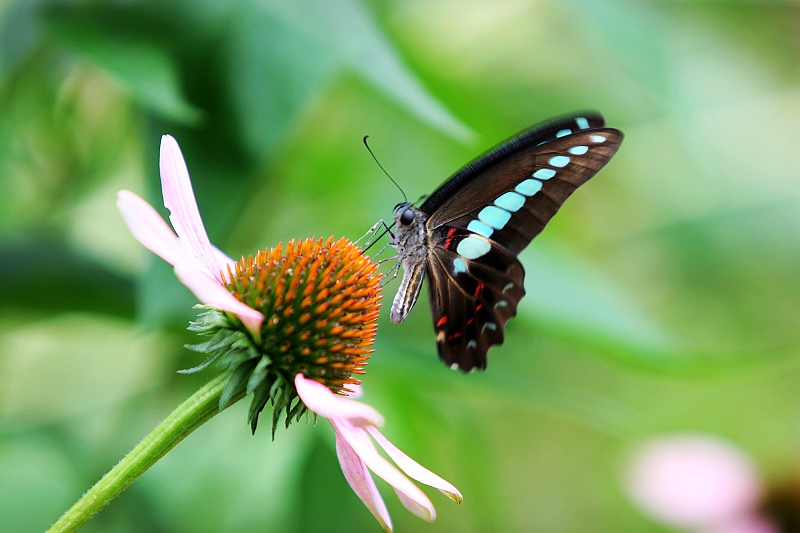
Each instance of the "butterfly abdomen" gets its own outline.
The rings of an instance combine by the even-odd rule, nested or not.
[[[390,316],[393,323],[399,323],[404,320],[414,305],[421,290],[427,263],[428,248],[425,222],[428,216],[421,211],[407,204],[399,204],[395,209],[395,221],[398,229],[391,239],[391,245],[395,247],[402,262],[403,270],[403,277],[399,288],[392,305]]]

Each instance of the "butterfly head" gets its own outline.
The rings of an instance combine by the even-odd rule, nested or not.
[[[396,223],[405,226],[409,226],[413,224],[416,218],[417,210],[407,203],[399,203],[394,210],[394,215]]]

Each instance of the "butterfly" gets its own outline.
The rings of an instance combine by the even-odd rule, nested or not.
[[[424,278],[428,278],[429,298],[439,355],[446,364],[466,372],[486,369],[488,349],[493,345],[503,343],[506,322],[516,315],[517,306],[524,294],[524,270],[517,256],[541,231],[575,189],[598,173],[617,151],[623,138],[619,130],[606,128],[603,116],[595,112],[580,112],[551,119],[533,126],[510,138],[466,165],[448,179],[417,208],[408,203],[400,203],[394,208],[395,232],[389,236],[403,269],[403,277],[391,308],[391,321],[398,324],[404,320],[418,299]]]

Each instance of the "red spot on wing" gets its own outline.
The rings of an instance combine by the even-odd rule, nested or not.
[[[483,308],[483,303],[478,303],[476,306],[475,310],[478,311]]]
[[[468,325],[472,324],[474,322],[474,318],[470,318],[466,323]]]
[[[448,230],[447,234],[447,238],[445,240],[443,247],[446,249],[450,249],[451,243],[452,245],[453,236],[456,232],[458,228],[452,227]]]
[[[457,332],[453,334],[449,336],[448,335],[448,340],[453,340],[458,338],[462,336],[462,332]]]
[[[484,288],[484,284],[482,283],[478,283],[473,296],[475,298],[477,298],[480,293],[483,289]]]
[[[444,315],[437,321],[436,326],[439,327],[443,326],[447,321],[447,315]]]

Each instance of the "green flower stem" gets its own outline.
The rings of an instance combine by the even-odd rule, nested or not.
[[[88,491],[51,526],[47,533],[75,532],[169,451],[192,432],[219,412],[219,401],[230,373],[226,371],[216,377],[201,388],[177,408]],[[228,403],[232,404],[245,395],[244,390]]]

